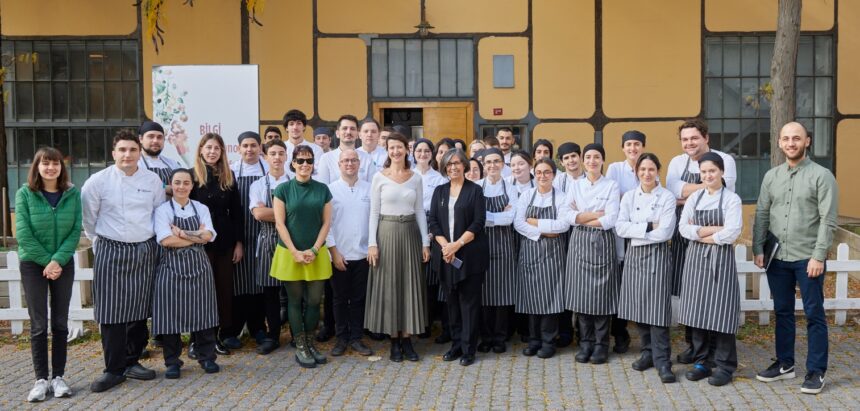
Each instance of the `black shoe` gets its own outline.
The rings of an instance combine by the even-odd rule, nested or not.
[[[264,341],[268,338],[267,334],[264,330],[260,329],[255,333],[254,337],[255,341],[258,346],[263,344]]]
[[[124,375],[129,378],[140,380],[153,380],[156,376],[156,372],[143,366],[139,364],[135,364],[131,366],[126,368]]]
[[[267,355],[275,350],[279,347],[279,342],[273,339],[269,338],[265,338],[261,342],[256,349],[256,352],[261,355]]]
[[[801,391],[802,393],[811,394],[816,394],[820,393],[823,389],[825,385],[825,377],[823,373],[816,371],[806,373],[804,384],[802,384]]]
[[[784,379],[791,379],[796,377],[795,369],[794,366],[783,366],[779,361],[775,361],[772,365],[765,370],[758,373],[756,377],[759,381],[766,382],[771,382]]]
[[[219,373],[220,369],[219,365],[213,360],[206,360],[201,363],[201,365],[202,369],[208,374]]]
[[[335,344],[331,352],[332,356],[336,357],[344,355],[348,347],[348,345],[347,341],[340,339],[338,339]]]
[[[498,354],[505,353],[506,351],[506,346],[504,342],[497,342],[493,344],[492,349],[493,352]]]
[[[573,340],[572,336],[568,335],[564,334],[566,335],[560,335],[557,339],[555,344],[557,348],[562,348],[570,346]]]
[[[394,362],[403,362],[403,355],[401,347],[400,338],[391,338],[391,345],[390,360]]]
[[[637,371],[644,371],[653,367],[654,365],[652,356],[650,352],[647,351],[642,353],[639,359],[633,362],[632,368]]]
[[[662,366],[658,371],[661,381],[661,382],[665,384],[670,383],[674,383],[677,381],[676,377],[671,368],[671,366]]]
[[[615,346],[613,347],[613,351],[619,354],[623,354],[627,352],[631,343],[631,339],[628,332],[624,331],[623,335],[615,337]]]
[[[537,354],[541,347],[533,345],[529,345],[522,350],[522,354],[525,356],[533,356]]]
[[[156,335],[150,340],[150,344],[154,347],[159,348],[163,348],[163,339],[162,335]]]
[[[492,348],[492,344],[489,342],[480,342],[477,347],[477,351],[483,353],[489,353]]]
[[[528,335],[520,335],[520,342],[524,343],[528,343],[530,340]]]
[[[176,379],[180,378],[181,374],[181,366],[178,364],[168,365],[165,374],[165,378],[168,379]]]
[[[712,373],[710,369],[701,364],[697,364],[687,372],[684,376],[690,381],[698,381],[707,377],[710,377]]]
[[[685,350],[677,356],[677,361],[682,364],[692,364],[694,361],[693,351],[691,346]]]
[[[414,350],[410,337],[406,337],[401,339],[401,345],[404,357],[409,361],[416,362],[420,360],[419,356]]]
[[[195,343],[191,342],[193,343],[189,343],[187,355],[190,359],[195,360],[199,359],[198,358],[198,353],[196,352]]]
[[[594,346],[582,346],[581,344],[579,351],[575,356],[575,361],[579,363],[588,363],[594,351]]]
[[[378,333],[370,332],[369,330],[365,330],[365,334],[372,340],[377,341],[382,341],[386,339],[386,335],[382,333]]]
[[[220,342],[221,341],[216,341],[215,346],[215,350],[217,354],[222,355],[231,355],[231,351]]]
[[[547,345],[540,348],[537,353],[537,357],[543,359],[548,359],[553,357],[556,352],[555,348],[551,345]]]
[[[126,377],[122,375],[117,375],[105,372],[95,381],[90,385],[90,390],[95,393],[103,392],[125,381],[126,381]]]
[[[349,343],[349,347],[354,351],[360,355],[365,356],[369,356],[373,354],[373,350],[371,349],[360,340],[354,340]]]
[[[228,337],[222,341],[222,345],[229,350],[237,350],[241,348],[242,346],[242,342],[236,337]]]
[[[443,332],[438,336],[434,339],[434,343],[439,344],[446,344],[452,341],[450,334],[446,332]]]
[[[321,327],[317,334],[315,338],[315,341],[320,342],[326,342],[330,340],[334,335],[332,330],[330,330],[330,327],[324,326],[322,327]]]
[[[464,355],[460,348],[452,348],[444,354],[442,358],[444,362],[445,361],[448,362],[456,360]]]
[[[459,362],[461,366],[468,366],[474,364],[476,359],[474,354],[466,354],[461,357]]]
[[[718,370],[711,375],[708,379],[708,383],[713,386],[724,386],[732,381],[732,375],[722,370]]]
[[[594,351],[591,356],[590,361],[593,364],[603,364],[607,362],[608,358],[608,347],[603,345],[599,345],[595,347]]]

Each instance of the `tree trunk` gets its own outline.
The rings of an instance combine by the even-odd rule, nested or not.
[[[782,126],[795,119],[796,104],[795,83],[796,63],[799,43],[802,0],[778,0],[778,16],[773,58],[771,64],[771,85],[773,89],[773,94],[770,113],[771,165],[775,166],[784,162],[784,155],[778,146],[779,132]]]
[[[4,87],[2,83],[0,83],[0,187],[7,188],[7,199],[8,197],[8,191],[11,190],[8,183],[7,140],[5,129],[5,114]],[[1,234],[4,236],[11,236],[11,216],[0,211],[0,225],[4,219],[8,222],[5,232]],[[2,57],[0,57],[0,64],[2,64]],[[0,26],[0,33],[2,33],[2,29]],[[2,42],[2,38],[0,38],[0,42]],[[10,210],[12,205],[10,202]]]

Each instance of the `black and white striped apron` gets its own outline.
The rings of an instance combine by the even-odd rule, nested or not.
[[[516,284],[517,252],[513,225],[486,227],[485,231],[488,237],[490,256],[489,264],[482,288],[482,306],[507,306],[514,305]],[[502,190],[502,196],[485,197],[485,206],[487,212],[497,213],[504,212],[510,200],[506,190],[506,182],[501,178]],[[481,188],[486,189],[486,178]]]
[[[568,248],[567,259],[564,281],[565,308],[576,313],[595,315],[610,315],[616,313],[621,280],[617,263],[614,231],[580,225],[573,227]]]
[[[279,238],[274,222],[265,222],[260,222],[261,227],[256,244],[256,259],[257,259],[255,280],[257,285],[261,287],[276,287],[281,285],[280,281],[270,275],[271,266],[273,257]],[[264,176],[266,188],[266,207],[272,208],[272,193],[271,184],[268,176]]]
[[[564,272],[565,256],[564,241],[562,237],[542,237],[537,241],[522,237],[519,250],[517,290],[515,304],[515,312],[526,314],[537,314],[541,315],[561,313],[564,309],[562,286],[562,279]],[[555,189],[552,189],[552,205],[548,207],[533,207],[534,200],[538,190],[534,191],[525,214],[525,218],[548,219],[557,219],[558,211],[555,205]]]
[[[219,322],[213,271],[202,244],[196,244],[181,248],[164,247],[155,276],[153,298],[152,333],[156,335],[200,331],[218,326]],[[194,210],[194,216],[179,219],[175,214],[175,208],[171,200],[171,207],[174,212],[173,224],[182,230],[191,231],[199,229],[200,223],[199,215],[193,202],[189,202]]]
[[[251,256],[256,250],[257,238],[261,228],[260,224],[251,213],[249,206],[249,197],[250,187],[260,176],[242,176],[244,162],[240,160],[237,179],[237,183],[240,195],[240,202],[243,210],[244,226],[244,230],[242,239],[245,256]],[[234,264],[233,289],[234,296],[245,295],[253,295],[262,293],[262,289],[256,282],[256,272],[257,258],[241,258],[238,264]],[[258,162],[262,172],[263,178],[267,177],[262,161]]]
[[[687,249],[684,270],[684,278],[680,298],[680,323],[691,327],[729,334],[736,334],[739,323],[740,295],[734,251],[731,244],[724,245],[708,244],[692,241]],[[722,203],[724,188],[721,188],[718,208],[711,210],[696,210],[693,217],[693,224],[699,226],[724,226]],[[706,191],[702,190],[696,201],[696,206]]]
[[[621,288],[618,306],[618,317],[639,323],[663,327],[670,327],[672,314],[671,298],[672,280],[672,265],[673,261],[668,241],[660,243],[636,246],[627,246]]]
[[[144,320],[150,316],[152,303],[152,291],[158,251],[158,246],[154,237],[143,242],[131,243],[112,240],[104,237],[98,237],[94,245],[93,291],[94,305],[94,320],[100,324],[116,324]]]
[[[170,186],[170,175],[173,170],[168,167],[162,168],[152,168],[146,159],[146,155],[142,153],[141,157],[147,169],[157,174],[162,181],[165,186]],[[162,160],[163,163],[167,164],[167,163]]]
[[[679,296],[681,291],[686,251],[689,243],[689,240],[680,235],[678,224],[676,224],[671,242],[671,248],[673,260],[673,268],[672,295]],[[689,155],[680,179],[686,183],[691,184],[701,184],[700,173],[689,173],[690,158]],[[685,206],[681,205],[676,207],[676,221],[680,222],[680,217],[684,207]]]

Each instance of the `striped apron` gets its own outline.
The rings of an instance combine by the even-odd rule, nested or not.
[[[689,242],[689,240],[681,236],[678,228],[679,224],[676,224],[671,242],[671,249],[673,260],[673,268],[672,295],[676,296],[680,295],[682,284],[682,275],[684,271],[684,265],[686,252]],[[690,160],[689,155],[687,161],[680,179],[686,183],[693,184],[701,184],[700,173],[689,173],[689,168]],[[684,206],[676,206],[676,221],[680,221],[680,217]]]
[[[281,285],[281,281],[269,275],[270,271],[274,252],[278,242],[279,238],[274,222],[260,222],[261,228],[256,244],[256,259],[257,259],[255,280],[257,285],[263,287],[277,287]],[[265,177],[266,191],[266,207],[272,208],[272,191],[270,182],[268,176]]]
[[[98,237],[94,245],[93,291],[94,305],[94,320],[100,324],[116,324],[144,320],[150,316],[152,304],[152,292],[158,246],[154,237],[143,242],[131,243],[112,240],[104,237]]]
[[[218,326],[219,322],[213,271],[202,244],[195,244],[187,247],[179,248],[165,247],[155,275],[153,298],[152,334],[156,335],[200,331]],[[199,230],[200,222],[196,207],[191,203],[195,213],[193,217],[179,218],[174,215],[173,224],[182,230]],[[175,207],[171,201],[171,208]]]
[[[142,153],[141,157],[147,169],[157,174],[162,181],[165,186],[170,186],[170,175],[173,170],[168,167],[162,168],[152,168],[146,159],[146,155]]]
[[[610,315],[616,313],[621,280],[616,258],[615,235],[613,231],[579,225],[573,228],[567,254],[567,267],[565,271],[564,285],[566,309],[577,313],[593,315]]]
[[[618,306],[618,317],[639,323],[663,327],[670,327],[672,314],[671,298],[672,278],[672,257],[668,241],[660,243],[627,247],[626,251],[620,295]]]
[[[245,256],[250,256],[257,248],[257,238],[261,228],[260,224],[251,213],[249,206],[249,195],[250,187],[260,176],[242,176],[244,162],[240,160],[237,180],[237,184],[240,195],[240,202],[243,210],[244,230],[242,239]],[[253,258],[243,258],[236,264],[234,264],[233,291],[233,296],[246,295],[262,294],[262,288],[256,284],[256,271],[257,259]],[[267,174],[260,160],[258,163],[262,171],[264,179]]]
[[[537,242],[526,238],[521,239],[519,250],[518,272],[519,276],[516,289],[515,313],[546,315],[559,313],[564,311],[562,285],[565,253],[563,238],[559,237],[541,237]],[[557,209],[555,205],[555,190],[552,189],[552,205],[548,207],[537,207],[533,206],[537,190],[533,194],[525,214],[525,218],[550,219],[557,219]]]
[[[735,258],[732,245],[707,244],[696,241],[691,243],[687,250],[683,274],[685,279],[683,283],[680,298],[680,323],[691,327],[729,334],[736,334],[739,323],[740,295]],[[725,223],[722,208],[722,190],[718,206],[713,210],[696,210],[693,217],[693,224],[700,226],[721,226]],[[704,189],[696,200],[696,205],[704,194]]]
[[[482,288],[482,306],[509,306],[515,304],[516,274],[516,251],[515,234],[512,225],[490,227],[484,228],[488,238],[490,257],[489,264]],[[501,179],[503,195],[485,198],[486,212],[498,213],[503,212],[510,200],[507,194],[505,180]],[[486,178],[482,188],[486,189]]]

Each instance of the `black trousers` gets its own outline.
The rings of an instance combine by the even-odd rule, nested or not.
[[[255,337],[258,331],[265,330],[265,304],[262,293],[261,294],[245,295],[233,296],[231,304],[232,308],[232,323],[221,331],[222,338],[233,337],[238,337],[241,332],[243,327],[247,324],[248,331],[250,336]]]
[[[529,347],[554,347],[554,340],[558,334],[558,324],[559,314],[552,314],[540,315],[535,314],[528,315],[529,337]]]
[[[219,318],[219,327],[221,331],[230,330],[232,323],[232,316],[233,310],[232,306],[233,296],[233,270],[232,255],[220,255],[213,251],[207,251],[207,255],[209,259],[213,269],[216,296]]]
[[[323,324],[330,332],[336,331],[337,323],[335,316],[333,306],[334,300],[334,295],[331,280],[326,280],[325,283],[322,314]]]
[[[68,317],[69,307],[74,279],[74,262],[72,258],[63,268],[60,277],[55,280],[49,280],[42,274],[45,267],[31,261],[22,261],[19,268],[30,320],[31,352],[36,379],[49,379],[48,358],[48,309],[50,303],[50,329],[52,337],[51,360],[52,377],[64,376],[67,357]]]
[[[483,279],[483,273],[467,274],[465,279],[456,284],[447,291],[447,308],[452,344],[452,348],[460,348],[464,354],[475,354],[480,330],[481,294]],[[441,286],[448,288],[445,284]]]
[[[281,317],[280,313],[281,307],[281,295],[282,286],[273,286],[269,287],[263,287],[264,290],[262,299],[264,304],[265,317],[267,328],[266,337],[277,342],[279,341],[281,324]]]
[[[641,353],[650,353],[654,364],[658,369],[663,366],[671,366],[671,353],[670,332],[668,327],[663,327],[640,323],[637,323],[637,327],[641,341]]]
[[[574,335],[573,316],[573,311],[566,310],[558,314],[559,318],[559,333],[558,331],[560,337],[567,337],[572,340]]]
[[[619,319],[615,314],[611,316],[610,329],[610,334],[615,340],[617,346],[619,339],[630,341],[630,335],[627,329],[628,323],[627,319]],[[619,278],[623,272],[624,261],[622,260],[618,265]],[[625,251],[630,242],[625,239]]]
[[[609,334],[611,315],[591,315],[581,313],[577,315],[579,328],[581,346],[586,347],[602,346],[608,348],[609,344]]]
[[[508,336],[509,319],[511,312],[511,306],[483,306],[481,310],[481,340],[485,342],[496,344],[504,343]]]
[[[198,355],[198,362],[201,363],[208,360],[215,360],[217,356],[215,352],[215,344],[217,327],[208,329],[197,331],[191,333],[193,340],[194,338],[195,351]],[[166,366],[175,365],[181,365],[184,363],[179,359],[182,352],[182,343],[180,334],[166,334],[161,336],[162,340],[164,357],[164,362]]]
[[[687,327],[692,329],[692,340],[694,360],[696,364],[702,364],[710,368],[709,359],[712,359],[715,366],[719,371],[732,375],[737,368],[736,335],[723,333],[691,327]]]
[[[339,340],[350,341],[362,339],[366,292],[369,270],[369,265],[367,259],[347,261],[346,271],[340,271],[333,267],[333,272],[330,282],[333,293],[332,302],[336,336]]]
[[[101,338],[104,355],[105,365],[105,372],[117,375],[122,375],[127,367],[137,364],[144,349],[148,343],[149,333],[146,319],[127,323],[105,324],[100,324]]]

